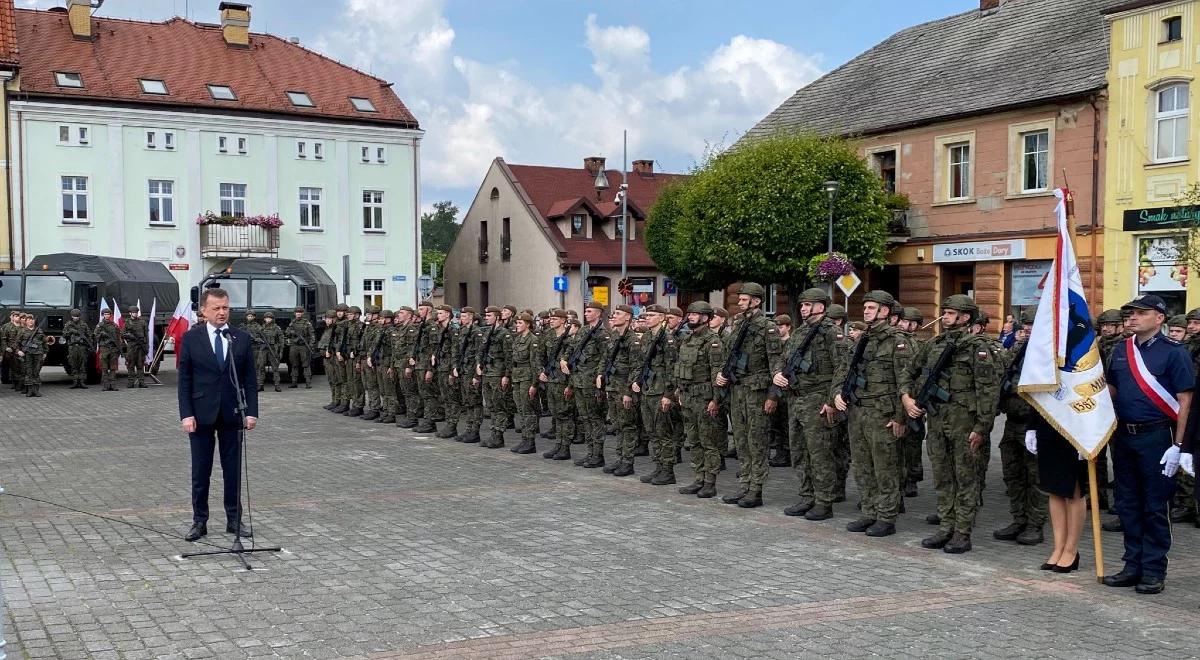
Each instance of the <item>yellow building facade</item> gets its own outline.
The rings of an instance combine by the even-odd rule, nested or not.
[[[1111,30],[1108,73],[1109,113],[1106,144],[1104,266],[1104,301],[1113,308],[1139,295],[1150,293],[1162,296],[1173,314],[1200,306],[1200,287],[1187,264],[1186,253],[1190,226],[1200,226],[1200,207],[1189,204],[1184,198],[1200,179],[1200,108],[1196,107],[1197,74],[1200,70],[1200,0],[1156,2],[1136,1],[1113,7],[1108,14]]]

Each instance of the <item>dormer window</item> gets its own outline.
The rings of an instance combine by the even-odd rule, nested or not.
[[[1182,19],[1179,15],[1162,20],[1162,24],[1163,28],[1162,43],[1178,41],[1182,40]]]
[[[167,95],[168,92],[164,81],[153,79],[139,79],[139,83],[141,87],[142,92],[146,94],[157,95]]]
[[[230,86],[220,85],[208,84],[207,87],[213,100],[222,100],[235,101],[237,98]]]
[[[373,104],[369,99],[358,97],[348,97],[355,110],[362,112],[377,112],[377,110]]]
[[[574,214],[571,218],[571,236],[580,236],[584,234],[584,230],[585,214]]]
[[[61,87],[74,88],[82,88],[83,84],[81,74],[74,72],[55,72],[55,76],[56,84]]]
[[[308,94],[302,91],[288,91],[286,93],[289,99],[294,106],[303,107],[315,107],[313,102]]]

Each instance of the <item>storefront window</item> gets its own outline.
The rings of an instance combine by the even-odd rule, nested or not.
[[[1184,313],[1189,270],[1182,257],[1187,239],[1186,235],[1145,236],[1138,239],[1137,294],[1152,293],[1163,298],[1168,308],[1169,315]]]
[[[1009,313],[1018,317],[1022,311],[1035,311],[1043,291],[1053,260],[1014,261],[1010,265],[1010,287]]]
[[[642,307],[656,303],[656,278],[640,278],[636,277],[631,279],[633,290],[631,297],[631,304],[636,307]]]

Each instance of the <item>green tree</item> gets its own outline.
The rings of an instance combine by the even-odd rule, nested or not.
[[[881,180],[860,158],[853,144],[845,140],[804,134],[783,134],[742,145],[707,160],[677,189],[662,195],[651,209],[647,230],[647,249],[666,274],[689,288],[720,288],[739,280],[785,284],[792,293],[807,282],[807,264],[814,255],[826,252],[829,200],[822,183],[832,179],[841,183],[834,205],[834,250],[847,254],[859,268],[884,264],[889,213]]]
[[[424,270],[424,275],[428,273],[431,265],[435,265],[437,269],[437,274],[435,278],[435,286],[440,287],[444,286],[444,266],[447,253],[442,251],[426,249],[422,251],[422,262]]]
[[[458,208],[452,201],[446,200],[433,203],[434,211],[422,214],[421,219],[422,245],[424,250],[433,250],[447,253],[451,247],[461,227],[457,217],[459,212]]]

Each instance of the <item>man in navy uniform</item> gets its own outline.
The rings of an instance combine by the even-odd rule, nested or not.
[[[1111,447],[1116,483],[1116,508],[1124,530],[1124,567],[1119,573],[1103,578],[1106,585],[1116,587],[1135,586],[1138,593],[1155,594],[1163,591],[1171,538],[1168,507],[1174,488],[1173,477],[1179,466],[1194,382],[1190,357],[1185,347],[1161,333],[1167,316],[1166,304],[1158,295],[1141,295],[1121,308],[1130,314],[1128,324],[1134,334],[1114,349],[1106,373],[1118,423]]]
[[[182,430],[188,434],[191,445],[193,525],[185,537],[186,541],[195,541],[207,534],[209,480],[211,475],[214,449],[218,449],[222,468],[227,532],[242,537],[252,537],[251,530],[241,525],[240,488],[241,456],[241,429],[254,430],[258,415],[257,378],[250,335],[244,331],[228,327],[229,296],[223,289],[213,288],[204,290],[199,301],[207,322],[186,332],[181,342],[178,369],[178,404]],[[245,410],[239,410],[239,398],[245,401]]]

